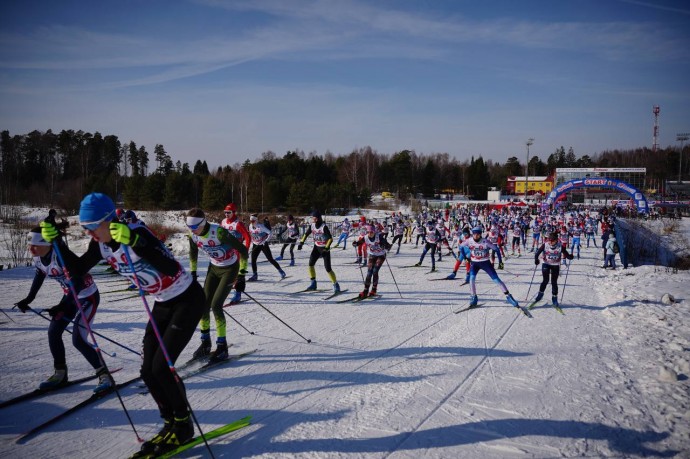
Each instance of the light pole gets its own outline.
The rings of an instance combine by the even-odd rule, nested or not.
[[[526,142],[527,150],[527,158],[525,169],[525,203],[527,203],[528,184],[529,182],[528,176],[529,154],[529,150],[531,145],[533,144],[534,140],[533,138],[529,138]]]
[[[679,185],[681,183],[682,163],[682,159],[683,145],[684,141],[687,141],[690,137],[690,133],[679,133],[681,134],[677,134],[677,136],[676,140],[681,142],[680,150],[679,155],[679,170],[678,181]]]

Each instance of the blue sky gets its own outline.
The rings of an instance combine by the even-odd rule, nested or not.
[[[33,131],[72,129],[117,135],[123,143],[133,140],[152,154],[155,143],[162,143],[172,159],[192,163],[203,158],[212,168],[256,159],[269,150],[282,157],[288,150],[345,155],[366,145],[385,155],[409,148],[423,154],[446,153],[460,160],[478,156],[501,162],[514,155],[524,162],[527,138],[535,138],[530,153],[544,159],[560,146],[573,147],[578,156],[615,148],[652,147],[653,105],[660,105],[660,146],[678,145],[675,134],[690,131],[690,4],[686,1],[659,0],[385,1],[198,0],[194,1],[5,1],[0,34],[0,129],[19,135]]]

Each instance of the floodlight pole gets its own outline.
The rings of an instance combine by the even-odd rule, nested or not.
[[[677,134],[677,136],[676,140],[681,142],[680,146],[679,159],[679,169],[678,182],[680,185],[681,181],[682,167],[682,163],[683,143],[686,141],[690,138],[690,133],[679,133],[681,134]]]
[[[533,138],[529,138],[526,142],[527,150],[527,158],[525,169],[525,203],[527,203],[528,185],[529,181],[528,176],[529,154],[529,150],[531,145],[533,144],[534,140]]]

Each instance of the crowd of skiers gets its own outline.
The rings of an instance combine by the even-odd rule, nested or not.
[[[327,225],[320,212],[316,209],[301,226],[291,214],[279,227],[280,255],[274,258],[269,243],[273,231],[267,218],[260,222],[257,214],[250,215],[248,224],[239,218],[235,204],[229,203],[220,222],[209,221],[203,209],[193,208],[184,215],[188,230],[190,261],[187,271],[169,249],[132,211],[117,208],[108,196],[92,192],[81,201],[79,223],[91,239],[85,253],[79,256],[72,252],[65,242],[66,225],[55,222],[54,210],[28,234],[28,247],[37,270],[28,295],[15,305],[26,313],[46,277],[56,280],[65,292],[58,304],[46,309],[49,315],[48,342],[53,359],[54,373],[40,385],[41,391],[59,387],[68,381],[63,334],[68,324],[74,323],[73,343],[98,375],[97,393],[112,390],[114,385],[111,374],[93,341],[91,326],[101,300],[98,288],[89,270],[104,260],[112,271],[123,276],[144,295],[150,295],[155,300],[143,338],[142,378],[159,408],[163,426],[159,433],[145,443],[135,457],[156,457],[193,438],[194,428],[183,384],[170,368],[188,344],[199,324],[201,343],[193,354],[193,359],[207,359],[212,362],[229,358],[224,306],[240,302],[248,282],[258,281],[258,259],[262,254],[283,279],[287,276],[280,264],[289,248],[290,267],[295,265],[295,245],[299,252],[308,241],[312,243],[307,266],[309,283],[305,291],[317,290],[316,264],[321,259],[335,296],[341,292],[331,258],[332,249],[354,247],[354,265],[366,268],[359,299],[376,296],[382,267],[390,253],[399,254],[403,243],[420,253],[416,268],[429,256],[432,273],[443,256],[452,256],[456,262],[446,279],[455,279],[464,262],[465,282],[471,285],[470,308],[480,306],[474,280],[483,270],[498,287],[510,305],[521,308],[498,274],[508,257],[532,256],[536,268],[541,264],[542,279],[532,305],[542,299],[550,282],[553,305],[557,307],[559,270],[576,257],[580,258],[583,245],[602,249],[603,268],[616,268],[615,257],[619,250],[613,227],[616,217],[604,217],[588,212],[544,211],[534,215],[519,208],[493,210],[479,206],[466,206],[440,211],[425,209],[413,216],[396,213],[377,219],[360,216],[355,221],[345,218],[337,224]],[[210,260],[202,287],[197,281],[199,253]],[[211,312],[214,319],[216,335],[215,350],[211,338]]]

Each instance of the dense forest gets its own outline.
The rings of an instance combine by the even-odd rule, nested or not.
[[[461,161],[446,153],[418,154],[412,150],[405,150],[388,155],[366,147],[342,155],[309,153],[290,151],[281,156],[269,151],[256,160],[210,170],[201,158],[193,165],[173,160],[162,145],[156,144],[151,156],[146,148],[133,142],[122,143],[115,135],[68,130],[59,133],[34,131],[27,134],[12,135],[5,129],[0,137],[0,203],[5,204],[21,204],[76,209],[85,194],[95,191],[108,193],[128,208],[145,209],[185,209],[196,206],[206,209],[220,209],[232,200],[243,212],[265,212],[276,210],[306,212],[314,208],[324,209],[361,207],[368,203],[373,192],[390,191],[403,201],[413,197],[431,197],[439,193],[463,194],[475,199],[485,199],[490,187],[504,188],[507,176],[524,175],[524,165],[513,155],[504,163],[483,160],[481,153]],[[578,157],[573,150],[559,147],[544,161],[534,155],[529,162],[529,175],[546,176],[557,167],[646,167],[649,186],[678,176],[679,148],[667,148],[653,152],[647,148],[608,151]],[[690,168],[686,159],[682,176],[687,178]]]

